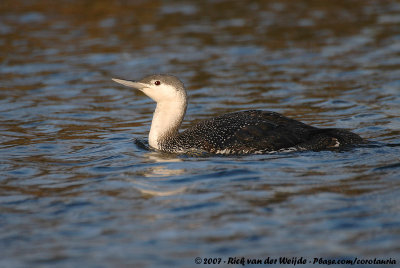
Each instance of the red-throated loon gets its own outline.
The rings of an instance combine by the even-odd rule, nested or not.
[[[149,137],[149,144],[152,148],[162,151],[176,153],[205,152],[219,154],[242,154],[265,153],[280,151],[313,150],[321,150],[339,148],[347,145],[363,143],[363,139],[358,135],[343,129],[331,128],[317,128],[289,118],[275,112],[256,110],[242,111],[226,114],[210,119],[204,120],[181,132],[179,130],[187,108],[187,95],[183,84],[176,76],[159,74],[147,76],[139,81],[134,81],[115,79],[111,80],[126,86],[138,89],[154,100],[157,104],[153,117]]]

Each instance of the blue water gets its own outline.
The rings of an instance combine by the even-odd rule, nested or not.
[[[4,0],[0,10],[0,267],[238,267],[227,263],[230,258],[304,257],[308,266],[316,267],[324,264],[312,264],[314,258],[333,259],[400,260],[400,5],[395,1],[312,2],[308,1],[243,1],[93,2],[70,1],[66,3],[47,1],[30,2]],[[176,75],[184,81],[189,94],[189,106],[182,129],[202,119],[229,112],[248,109],[271,110],[319,127],[339,127],[351,130],[374,143],[341,151],[301,152],[240,156],[191,156],[160,153],[137,145],[134,140],[146,141],[155,104],[141,93],[113,83],[111,77],[137,79],[153,73],[168,73]],[[222,259],[219,264],[195,264],[195,257]]]

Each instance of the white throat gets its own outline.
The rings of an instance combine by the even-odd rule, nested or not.
[[[165,101],[159,102],[153,115],[151,127],[149,135],[149,145],[156,149],[161,149],[162,143],[167,140],[177,135],[186,111],[187,103],[186,99],[182,100],[169,102]]]

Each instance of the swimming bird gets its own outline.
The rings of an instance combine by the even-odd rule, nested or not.
[[[267,153],[281,151],[316,150],[327,150],[364,142],[361,137],[347,130],[334,128],[317,128],[287,117],[275,112],[260,110],[250,110],[230,113],[204,120],[181,132],[179,130],[187,109],[187,94],[183,83],[176,76],[162,74],[148,76],[138,81],[123,80],[114,78],[112,80],[123,85],[140,90],[157,103],[149,134],[149,146],[157,150],[174,153],[181,153],[202,152],[216,154],[244,154]]]

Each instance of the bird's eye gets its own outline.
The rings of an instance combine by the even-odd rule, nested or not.
[[[154,84],[158,86],[159,84],[160,86],[161,82],[157,80],[157,81],[154,82]]]

